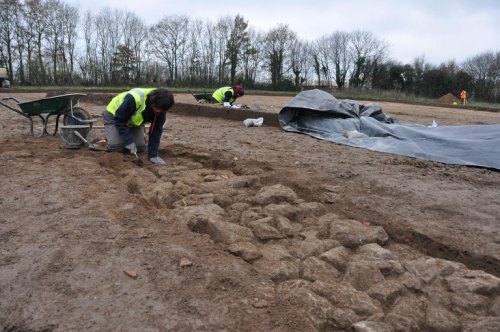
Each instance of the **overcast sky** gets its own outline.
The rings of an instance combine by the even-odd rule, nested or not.
[[[241,14],[255,30],[265,32],[281,23],[286,24],[302,39],[310,41],[338,30],[349,32],[356,30],[370,31],[378,38],[387,42],[390,48],[390,57],[403,63],[411,63],[416,56],[424,56],[426,61],[436,65],[453,59],[460,63],[470,57],[488,51],[500,51],[500,0],[376,0],[301,0],[252,0],[220,1],[170,0],[61,0],[84,10],[89,10],[95,14],[104,8],[121,9],[135,13],[149,25],[159,22],[163,17],[171,15],[180,15],[214,21],[223,16]]]

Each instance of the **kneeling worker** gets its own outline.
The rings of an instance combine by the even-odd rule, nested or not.
[[[167,112],[174,104],[174,97],[172,93],[165,88],[135,88],[129,91],[121,93],[113,98],[103,113],[105,134],[107,139],[107,147],[109,151],[122,151],[126,150],[135,155],[139,152],[145,151],[146,147],[144,123],[151,123],[148,133],[147,151],[149,160],[154,163],[164,165],[165,161],[157,155]]]
[[[214,104],[216,103],[221,104],[225,107],[230,107],[239,108],[241,107],[234,103],[237,98],[243,96],[244,92],[243,88],[239,85],[235,85],[234,87],[223,87],[218,89],[212,94],[211,103]]]

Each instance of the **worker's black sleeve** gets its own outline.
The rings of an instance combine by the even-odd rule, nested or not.
[[[233,94],[232,93],[231,91],[227,91],[224,96],[225,96],[224,102],[230,102],[231,99]]]
[[[127,125],[128,121],[132,117],[136,110],[136,105],[135,100],[132,95],[128,94],[124,98],[122,103],[117,110],[114,116],[115,125],[121,138],[122,138],[126,146],[134,142],[133,136],[131,134]]]

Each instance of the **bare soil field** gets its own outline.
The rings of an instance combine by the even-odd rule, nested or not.
[[[66,149],[61,136],[30,137],[26,119],[7,109],[0,110],[0,331],[500,331],[500,172],[484,168],[450,165],[348,147],[285,131],[278,126],[278,113],[292,97],[244,96],[237,102],[249,105],[250,111],[198,104],[190,94],[176,94],[176,104],[167,121],[160,150],[165,166],[152,165],[143,154],[139,163],[130,155],[82,149]],[[386,114],[402,122],[428,124],[434,119],[439,125],[499,124],[498,113],[380,102]],[[99,120],[105,105],[87,99],[80,105]],[[0,97],[13,96],[23,101],[45,98],[45,93],[1,93]],[[264,116],[263,127],[243,127],[243,118]],[[94,141],[104,136],[99,121],[87,138]]]

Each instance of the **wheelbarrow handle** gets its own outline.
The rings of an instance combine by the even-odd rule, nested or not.
[[[84,138],[79,132],[75,130],[73,133],[83,141],[87,147],[90,147],[90,145],[89,141]]]
[[[106,148],[97,146],[95,144],[91,143],[82,136],[78,131],[74,131],[73,133],[83,141],[86,147],[90,148],[91,150],[100,151],[108,151]]]
[[[13,97],[8,96],[6,97],[2,97],[2,100],[13,100],[18,104],[22,102],[17,99]]]

